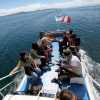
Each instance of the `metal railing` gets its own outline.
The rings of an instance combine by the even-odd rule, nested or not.
[[[91,91],[92,95],[94,98],[93,100],[100,100],[100,93],[99,92],[94,85],[94,84],[99,87],[100,90],[100,84],[93,79],[89,74],[88,70],[85,64],[85,62],[82,56],[81,60],[82,59],[84,69],[85,73],[84,71],[86,77],[87,77],[88,84],[87,82],[87,84],[90,89],[91,87]]]
[[[21,79],[16,79],[11,82],[7,84],[0,89],[0,94],[2,97],[3,99],[4,97],[4,95],[1,91],[8,87],[9,86],[16,81],[19,81]],[[9,77],[12,77],[9,75],[7,75],[5,76],[1,78],[0,77],[0,81],[1,81]],[[21,69],[19,70],[14,73],[13,74],[13,75],[23,70]],[[24,75],[23,73],[20,77],[19,75],[19,78],[23,77]]]

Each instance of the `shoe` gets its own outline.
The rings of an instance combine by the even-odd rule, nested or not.
[[[53,48],[52,44],[50,47]]]
[[[62,60],[56,60],[58,59],[54,60],[59,63],[62,63]]]
[[[46,66],[49,66],[48,62],[47,64],[46,62]]]
[[[54,55],[50,54],[49,57],[54,57]]]
[[[52,64],[52,62],[51,61],[47,61],[48,64]]]
[[[60,76],[58,78],[58,82],[62,81],[63,80],[67,80],[67,76],[65,75]]]
[[[51,83],[56,82],[57,82],[59,81],[55,78],[51,80]]]
[[[57,64],[55,65],[61,66],[61,64]]]
[[[50,67],[46,66],[41,67],[44,69],[48,69]]]
[[[55,61],[59,63],[59,60],[56,59]]]
[[[39,77],[37,78],[41,79],[43,78]]]
[[[67,85],[65,84],[63,84],[61,88],[62,90],[67,89]]]
[[[59,72],[61,70],[57,69],[56,68],[55,72]]]
[[[67,61],[63,61],[64,64],[68,64]]]

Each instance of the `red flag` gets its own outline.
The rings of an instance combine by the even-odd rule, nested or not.
[[[61,15],[59,16],[55,16],[56,21],[65,22],[70,23],[71,21],[70,17],[69,16]]]
[[[68,15],[67,23],[70,23],[71,21],[70,17]]]

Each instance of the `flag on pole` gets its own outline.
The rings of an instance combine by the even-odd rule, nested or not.
[[[57,16],[55,16],[55,20],[61,22],[65,22],[70,23],[71,20],[69,16],[61,15]]]

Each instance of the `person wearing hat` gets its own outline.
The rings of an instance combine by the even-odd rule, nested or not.
[[[20,54],[20,59],[17,65],[9,74],[11,76],[12,76],[14,72],[18,70],[21,66],[24,67],[25,73],[26,75],[34,77],[33,78],[32,82],[31,80],[32,85],[34,82],[34,85],[37,80],[39,76],[40,78],[41,71],[34,60],[29,56],[28,52],[24,51],[23,50]]]
[[[63,50],[63,53],[62,54],[65,59],[66,59],[67,63],[68,64],[62,64],[64,63],[61,64],[60,69],[63,69],[67,71],[66,73],[59,75],[57,79],[55,78],[52,80],[50,81],[53,82],[57,81],[60,82],[62,80],[67,80],[73,77],[79,77],[82,73],[82,67],[80,61],[77,57],[72,55],[72,53],[68,48],[67,50]]]

